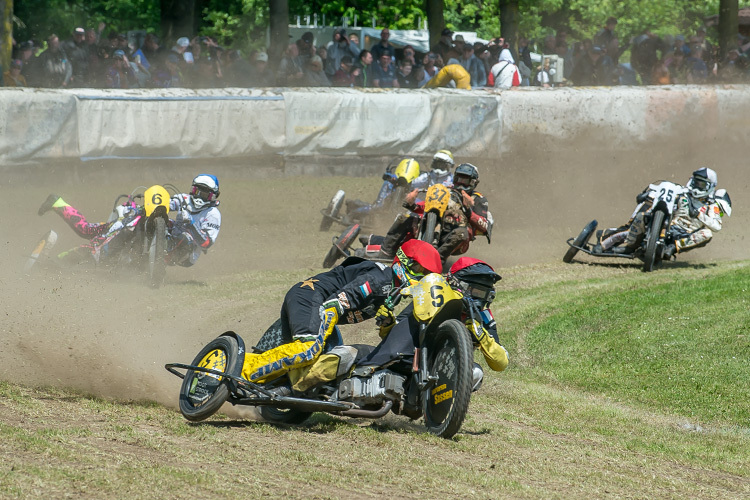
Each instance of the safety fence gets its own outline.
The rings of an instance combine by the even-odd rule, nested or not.
[[[613,147],[626,150],[641,143],[685,134],[698,140],[724,139],[746,142],[750,120],[750,86],[672,86],[666,87],[644,87],[517,89],[508,91],[439,89],[429,90],[291,89],[209,89],[77,90],[0,89],[0,162],[4,165],[52,159],[160,159],[245,158],[257,155],[276,155],[300,157],[426,155],[445,147],[464,157],[490,158],[531,145],[550,147],[576,140],[576,147]]]

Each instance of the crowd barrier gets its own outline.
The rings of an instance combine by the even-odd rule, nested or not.
[[[447,148],[462,157],[492,158],[529,144],[553,144],[579,138],[576,147],[607,145],[625,149],[678,134],[694,134],[696,139],[711,140],[719,138],[745,142],[750,114],[750,87],[739,86],[695,86],[521,89],[507,91],[439,89],[426,90],[332,89],[162,89],[116,90],[83,89],[57,90],[0,88],[0,163],[5,165],[53,159],[170,159],[241,158],[261,154],[299,157],[356,155],[361,156],[431,155],[437,149]]]

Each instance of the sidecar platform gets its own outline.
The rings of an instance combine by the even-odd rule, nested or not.
[[[592,251],[591,246],[587,244],[579,247],[573,244],[574,238],[569,238],[566,243],[571,247],[578,249],[578,250],[595,257],[610,257],[632,259],[630,260],[637,258],[635,254],[619,254],[612,252],[604,252],[596,253]]]
[[[248,381],[242,378],[229,375],[223,372],[203,367],[178,363],[165,364],[166,370],[184,380],[185,374],[177,370],[180,369],[206,373],[226,379],[230,394],[227,402],[233,405],[260,406],[272,406],[278,408],[314,412],[334,412],[345,411],[357,408],[353,403],[314,400],[289,396],[281,396],[272,392],[260,385]]]

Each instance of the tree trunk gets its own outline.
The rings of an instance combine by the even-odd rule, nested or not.
[[[269,61],[273,61],[273,66],[276,66],[281,59],[290,41],[288,28],[289,22],[289,4],[288,0],[269,0],[269,17],[270,39],[270,45],[268,49]]]
[[[738,20],[738,0],[720,0],[718,32],[719,52],[718,61],[724,61],[728,52],[733,49],[737,48]]]
[[[518,18],[519,4],[518,0],[499,0],[500,24],[500,34],[510,46],[515,59],[518,59],[516,50],[518,39]]]
[[[204,3],[200,0],[160,0],[161,12],[161,21],[162,39],[168,44],[173,43],[177,38],[184,37],[191,39],[196,35],[201,25],[202,16],[201,11]]]
[[[429,44],[430,48],[434,47],[440,40],[442,30],[445,28],[444,12],[444,0],[426,0],[425,2],[429,33]]]
[[[13,0],[0,0],[0,80],[2,80],[2,72],[7,70],[10,66],[10,60],[12,53],[12,27],[13,5]]]

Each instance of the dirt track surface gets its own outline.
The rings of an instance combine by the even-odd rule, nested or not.
[[[353,177],[284,177],[277,166],[259,165],[160,163],[135,162],[112,164],[73,164],[8,170],[3,187],[6,212],[0,223],[3,251],[0,353],[0,377],[7,380],[74,387],[105,396],[150,399],[173,405],[175,395],[164,389],[163,353],[189,357],[218,330],[211,308],[212,285],[235,273],[266,272],[279,277],[273,288],[280,298],[288,285],[318,271],[331,239],[341,228],[319,233],[320,211],[338,188],[345,188],[348,198],[374,199],[381,183],[379,176]],[[687,262],[749,258],[745,239],[750,229],[750,212],[745,201],[750,183],[750,174],[739,147],[661,144],[630,152],[577,151],[575,145],[565,150],[538,150],[527,148],[496,161],[474,160],[481,172],[479,189],[488,199],[496,223],[491,246],[482,238],[474,242],[469,254],[487,260],[503,274],[504,269],[519,279],[525,265],[559,261],[566,248],[565,239],[576,235],[587,222],[596,217],[602,227],[624,223],[633,209],[635,196],[649,182],[663,178],[684,184],[693,170],[705,164],[717,169],[720,184],[732,195],[734,214],[709,246],[680,258]],[[134,187],[159,182],[188,189],[191,178],[199,172],[212,172],[220,176],[222,227],[217,244],[191,269],[169,267],[166,286],[157,292],[143,287],[141,283],[89,269],[27,275],[18,271],[38,239],[51,228],[61,236],[56,251],[83,243],[53,212],[39,218],[37,208],[51,191],[60,195],[94,221],[105,220],[117,194],[130,192]],[[253,310],[254,299],[237,292],[232,321],[269,325],[278,309]],[[373,172],[383,171],[385,160],[362,161],[359,166]]]

